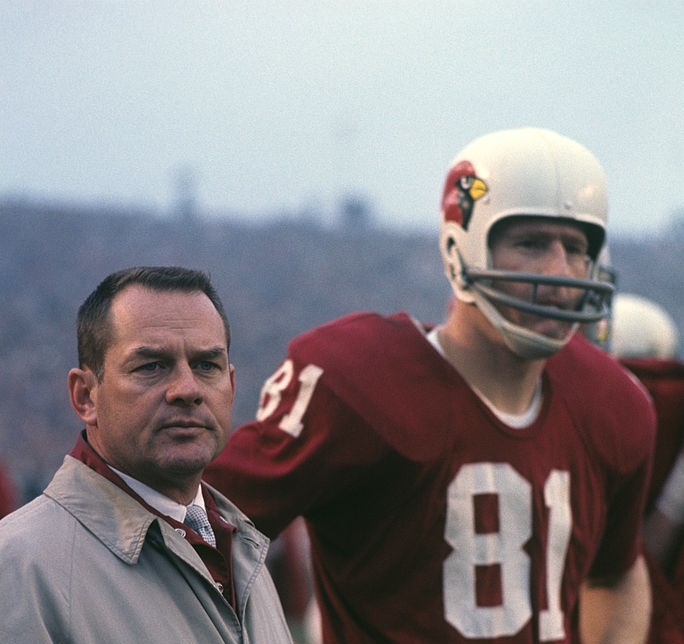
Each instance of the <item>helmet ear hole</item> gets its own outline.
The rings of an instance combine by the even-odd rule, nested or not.
[[[456,257],[457,242],[453,235],[446,235],[443,241],[443,247],[445,262],[448,272],[448,276],[451,281],[456,280],[458,272]]]

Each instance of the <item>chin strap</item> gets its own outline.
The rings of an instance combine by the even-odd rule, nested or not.
[[[555,339],[514,324],[504,318],[494,305],[476,289],[472,289],[471,293],[477,306],[489,321],[502,335],[506,344],[516,355],[529,360],[547,359],[567,344],[576,330],[578,325],[574,323],[565,339]]]

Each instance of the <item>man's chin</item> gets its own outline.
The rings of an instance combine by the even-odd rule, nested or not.
[[[213,458],[215,458],[216,452],[214,446],[204,445],[186,445],[169,451],[160,458],[160,467],[172,474],[180,476],[193,476],[202,473],[204,469]]]

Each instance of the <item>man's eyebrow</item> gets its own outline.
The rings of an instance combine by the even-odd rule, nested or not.
[[[553,239],[558,238],[563,240],[586,241],[586,236],[580,231],[557,231],[535,228],[528,229],[522,229],[507,231],[507,234],[512,238],[526,238],[533,237],[541,239]]]
[[[207,358],[216,358],[228,355],[227,354],[227,350],[223,345],[197,351],[196,354],[198,357]]]
[[[143,345],[143,346],[136,347],[131,351],[131,355],[141,357],[154,358],[163,356],[167,351],[162,347],[157,347],[147,346]]]
[[[169,355],[172,351],[164,347],[158,347],[144,345],[137,347],[130,352],[132,356],[147,358],[159,358]],[[217,345],[217,346],[199,350],[194,352],[197,357],[204,358],[215,358],[227,355],[227,351],[225,346]]]

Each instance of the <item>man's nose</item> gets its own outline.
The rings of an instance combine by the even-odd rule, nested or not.
[[[192,367],[188,364],[177,364],[170,378],[166,394],[167,401],[170,404],[196,405],[202,403],[202,391]]]
[[[550,275],[569,276],[573,276],[574,272],[570,256],[565,246],[561,240],[555,240],[549,245],[544,272]]]

